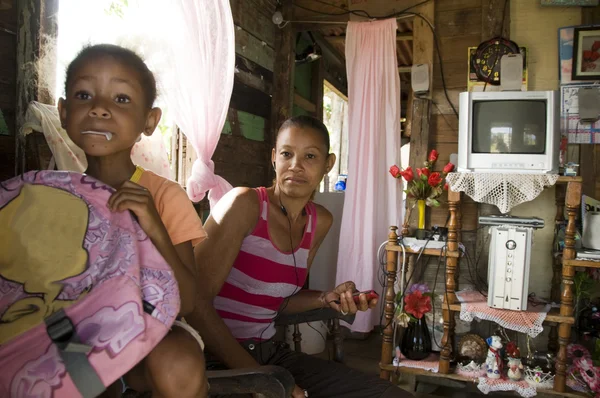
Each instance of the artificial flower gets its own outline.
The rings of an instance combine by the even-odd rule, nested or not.
[[[448,191],[449,187],[448,183],[445,183],[443,187],[444,190],[447,191]]]
[[[400,174],[401,176],[401,171],[399,167],[396,165],[394,165],[390,167],[389,171],[391,175],[395,178],[399,178]]]
[[[442,178],[439,172],[432,172],[428,177],[428,183],[431,187],[435,187],[439,185],[442,181]]]
[[[446,174],[447,174],[453,171],[455,167],[454,164],[453,164],[449,162],[443,169],[443,173]]]
[[[419,291],[423,294],[428,293],[430,293],[430,289],[426,283],[418,284],[420,283],[414,283],[408,290],[407,288],[406,295],[411,294],[417,291]]]
[[[512,342],[508,342],[506,346],[506,352],[509,357],[515,358],[519,358],[520,356],[520,351],[516,344],[515,343],[511,341]]]
[[[408,325],[410,321],[410,317],[407,313],[403,312],[400,312],[396,317],[396,322],[398,325],[399,326],[404,328],[408,327]]]
[[[423,179],[423,176],[428,177],[429,177],[430,173],[431,173],[430,169],[426,167],[422,168],[418,168],[417,170],[419,177]],[[424,180],[427,180],[427,178],[424,178]]]
[[[414,177],[414,173],[411,167],[410,166],[400,173],[407,183],[413,181]]]
[[[428,161],[431,163],[432,163],[436,162],[439,156],[438,150],[432,149],[428,157]]]
[[[417,290],[417,291],[404,297],[405,305],[405,311],[416,318],[421,319],[425,313],[432,311],[431,297],[428,295],[424,296],[422,292]]]

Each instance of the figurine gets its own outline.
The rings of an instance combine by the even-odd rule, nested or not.
[[[517,381],[521,380],[523,367],[522,363],[519,349],[514,342],[509,342],[506,347],[506,353],[508,357],[508,368],[507,375],[512,381]]]
[[[502,374],[503,365],[502,358],[500,352],[503,346],[501,340],[500,336],[490,336],[486,341],[489,347],[486,360],[486,373],[488,378],[495,379],[499,379]]]

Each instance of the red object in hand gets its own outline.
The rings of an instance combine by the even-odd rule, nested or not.
[[[362,294],[365,294],[367,302],[371,301],[371,300],[379,298],[379,295],[373,290],[368,290],[370,291],[366,291],[353,293],[353,298],[354,302],[358,304],[360,302],[360,298],[358,297]]]

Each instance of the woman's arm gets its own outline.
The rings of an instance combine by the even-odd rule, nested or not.
[[[259,365],[235,339],[222,319],[217,313],[213,305],[213,301],[225,282],[238,255],[244,238],[253,230],[259,217],[259,203],[257,194],[254,190],[246,188],[235,188],[222,198],[212,211],[204,227],[208,235],[207,239],[200,243],[194,248],[194,252],[197,269],[197,284],[198,294],[194,311],[186,318],[191,325],[199,331],[209,351],[230,368],[254,367]]]

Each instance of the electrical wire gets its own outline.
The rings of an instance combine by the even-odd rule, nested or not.
[[[504,38],[503,33],[506,14],[508,2],[508,0],[505,0],[504,6],[503,9],[502,21],[500,27],[500,33],[497,37]],[[499,45],[496,45],[495,59],[492,67],[492,71],[495,68],[499,59]],[[488,84],[487,80],[484,85],[483,91],[485,92]]]

